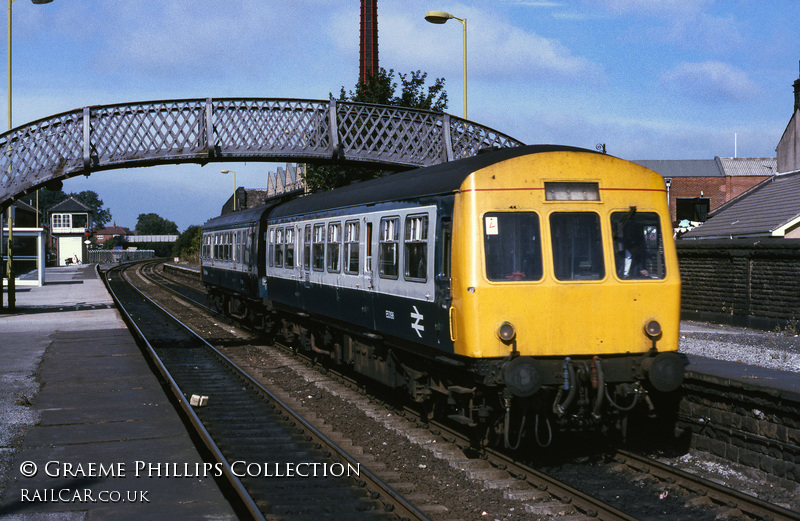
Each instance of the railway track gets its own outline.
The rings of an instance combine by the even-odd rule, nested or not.
[[[297,414],[277,397],[250,377],[212,346],[193,333],[174,317],[133,287],[142,279],[130,266],[106,272],[106,282],[127,321],[145,343],[153,361],[186,415],[214,459],[206,469],[212,477],[224,477],[235,496],[239,512],[255,519],[305,519],[314,520],[338,518],[380,520],[428,520],[426,516],[368,470],[356,459]]]
[[[397,411],[408,420],[406,427],[394,424],[393,428],[402,432],[416,431],[416,435],[407,437],[426,438],[419,435],[419,430],[426,430],[439,439],[432,450],[437,457],[446,459],[451,467],[460,468],[473,479],[483,480],[486,487],[506,487],[505,497],[518,499],[525,503],[527,512],[537,516],[568,515],[572,519],[649,519],[640,512],[626,513],[573,487],[560,482],[528,465],[518,462],[513,456],[487,450],[478,458],[465,456],[469,451],[469,439],[446,426],[434,424],[423,425],[413,410]],[[661,500],[669,493],[674,497],[680,497],[681,506],[676,513],[654,517],[660,519],[685,519],[689,516],[697,521],[705,519],[799,520],[799,514],[765,502],[739,492],[687,474],[653,460],[625,452],[618,452],[613,459],[613,472],[626,474],[630,480],[649,481],[652,488],[663,490]],[[340,376],[340,380],[347,381],[346,377]],[[657,500],[654,506],[660,508]]]

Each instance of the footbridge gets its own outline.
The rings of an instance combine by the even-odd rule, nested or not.
[[[273,161],[370,163],[382,168],[399,170],[430,165],[474,155],[482,148],[518,146],[521,142],[485,126],[447,114],[397,107],[330,100],[231,98],[207,98],[142,102],[87,107],[47,117],[13,129],[0,135],[0,208],[8,207],[14,199],[62,179],[104,170],[165,164],[234,161]]]

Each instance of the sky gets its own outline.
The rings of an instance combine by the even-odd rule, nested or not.
[[[610,154],[627,159],[711,159],[719,157],[771,157],[793,111],[793,83],[800,75],[800,3],[795,0],[491,0],[378,0],[379,66],[406,74],[418,70],[428,73],[428,85],[444,77],[451,115],[463,116],[462,26],[456,19],[439,26],[423,20],[427,10],[442,10],[467,20],[468,118],[530,144],[547,143],[593,148],[602,142]],[[353,91],[359,72],[359,0],[170,0],[56,0],[43,6],[23,0],[13,3],[13,126],[85,106],[166,99],[240,97],[326,99],[344,87]],[[113,223],[133,229],[140,214],[155,213],[176,223],[181,231],[217,215],[235,187],[232,176],[219,173],[224,169],[235,171],[237,186],[266,188],[267,174],[281,164],[231,162],[112,170],[65,180],[64,192],[95,191],[110,211]]]

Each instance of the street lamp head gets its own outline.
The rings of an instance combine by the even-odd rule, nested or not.
[[[54,0],[31,0],[33,4],[45,4],[50,3]]]
[[[455,17],[447,12],[441,11],[428,11],[425,16],[425,18],[428,22],[436,24],[444,24],[450,19]]]
[[[235,172],[225,169],[220,171],[222,172],[220,173],[226,174],[231,173],[235,173]]]

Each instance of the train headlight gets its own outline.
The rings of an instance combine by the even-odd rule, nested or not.
[[[516,335],[516,332],[514,327],[511,323],[507,322],[503,322],[497,329],[497,335],[500,340],[507,343],[513,341]]]
[[[654,320],[650,320],[645,326],[645,331],[646,335],[652,339],[657,338],[661,333],[661,327],[658,321]]]
[[[504,365],[502,371],[503,379],[507,388],[511,391],[513,395],[520,397],[527,397],[532,395],[538,391],[542,383],[543,377],[536,360],[530,357],[524,356],[519,356]]]

